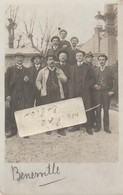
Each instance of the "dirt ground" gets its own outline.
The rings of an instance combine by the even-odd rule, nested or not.
[[[18,135],[11,138],[5,139],[5,148],[6,152],[5,157],[7,162],[12,163],[21,163],[19,162],[28,163],[53,162],[116,162],[118,158],[118,140],[119,142],[118,135],[118,111],[110,111],[110,123],[112,134],[107,134],[102,128],[100,132],[90,135],[86,133],[84,128],[78,131],[72,132],[68,132],[66,129],[66,136],[61,136],[54,130],[51,135],[44,134],[46,133],[31,136],[27,139],[18,137]]]

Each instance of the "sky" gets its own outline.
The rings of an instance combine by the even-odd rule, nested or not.
[[[35,4],[33,1],[25,2],[25,4],[17,4],[15,5],[19,5],[18,18],[17,18],[20,23],[17,30],[21,32],[24,28],[20,21],[24,20],[28,23],[30,20],[35,9],[36,13],[36,19],[37,23],[35,26],[34,36],[36,37],[40,36],[39,26],[39,20],[43,27],[44,25],[47,17],[49,21],[55,20],[54,21],[54,27],[60,27],[67,30],[68,34],[67,39],[69,40],[72,36],[76,36],[80,39],[80,43],[84,43],[90,39],[93,35],[94,33],[94,29],[97,23],[95,16],[99,10],[103,15],[104,11],[104,8],[105,4],[104,0],[52,0],[41,0],[39,4],[39,1],[35,1]],[[54,33],[57,34],[57,31]]]

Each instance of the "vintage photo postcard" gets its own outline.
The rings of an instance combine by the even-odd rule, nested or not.
[[[0,95],[1,124],[0,143],[0,194],[11,195],[89,195],[123,195],[123,130],[122,120],[123,107],[122,100],[123,92],[122,88],[123,58],[123,28],[122,24],[123,14],[123,1],[109,0],[67,0],[53,0],[27,1],[10,1],[0,2],[0,40]]]

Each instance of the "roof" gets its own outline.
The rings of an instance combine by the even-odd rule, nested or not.
[[[30,55],[39,53],[40,55],[40,52],[34,48],[12,48],[10,49],[11,48],[5,50],[5,56],[10,56],[15,54],[16,53],[20,52],[24,54],[26,56],[30,56]],[[39,50],[41,50],[40,47]]]

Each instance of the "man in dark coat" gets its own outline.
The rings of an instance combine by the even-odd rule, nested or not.
[[[76,54],[76,58],[77,62],[74,66],[70,66],[70,79],[69,92],[70,98],[75,97],[82,97],[84,103],[85,109],[86,110],[90,109],[91,107],[91,102],[90,97],[91,99],[90,92],[91,89],[95,83],[95,80],[93,72],[90,66],[84,62],[83,61],[85,53],[86,52],[80,51],[79,50]],[[86,112],[87,117],[86,130],[87,133],[91,135],[93,134],[91,124],[91,112],[89,111]]]
[[[40,93],[37,88],[35,83],[36,81],[37,76],[39,72],[43,67],[42,62],[43,56],[39,54],[35,54],[31,59],[31,60],[33,64],[31,68],[30,66],[30,78],[32,82],[32,86],[31,97],[29,98],[32,98],[32,108],[35,104],[37,106],[41,105],[41,97]]]
[[[68,50],[69,52],[69,64],[71,65],[75,65],[76,63],[76,52],[80,50],[77,49],[77,44],[79,43],[79,39],[78,38],[74,36],[75,37],[73,37],[70,39],[71,47],[70,46]]]
[[[9,67],[8,68],[5,74],[5,97],[6,105],[8,104],[10,107],[10,114],[6,113],[5,121],[6,133],[6,137],[10,137],[15,134],[17,133],[16,123],[15,122],[14,113],[15,111],[31,107],[31,104],[29,99],[30,97],[31,85],[29,75],[29,70],[25,67],[23,66],[24,56],[22,53],[17,53],[14,55],[15,63],[13,66]],[[7,108],[6,111],[8,110]]]
[[[70,66],[68,62],[68,56],[69,56],[67,52],[63,50],[64,51],[60,51],[58,55],[59,59],[59,62],[55,65],[62,70],[67,78],[67,82],[62,84],[63,86],[64,93],[65,97],[64,99],[68,99],[69,97],[69,90],[68,83],[70,76],[69,70],[69,66]]]
[[[61,48],[59,44],[60,44],[60,38],[57,36],[53,36],[51,39],[52,47],[47,51],[47,55],[51,54],[52,53],[55,57],[55,61],[58,62],[58,53],[60,52]]]
[[[95,70],[96,83],[94,86],[94,97],[95,105],[98,104],[100,104],[100,107],[96,108],[96,127],[95,132],[96,132],[100,131],[101,127],[101,109],[103,108],[104,113],[103,122],[104,127],[104,131],[108,133],[112,133],[111,132],[109,128],[109,109],[111,97],[114,95],[115,87],[116,86],[115,83],[116,78],[114,70],[110,66],[106,65],[108,58],[106,55],[100,55],[98,58],[99,66],[97,67],[95,66],[94,72]]]
[[[86,54],[85,61],[88,65],[92,67],[92,70],[94,68],[93,61],[94,56],[92,56],[94,55],[90,52]],[[91,110],[91,114],[92,128],[96,127],[95,126],[95,121],[96,123],[95,118],[95,109],[93,109]],[[92,87],[91,89],[91,93],[90,91],[91,99],[91,107],[94,107],[95,103],[94,105],[94,93],[93,95],[94,91],[93,93],[94,89]]]

